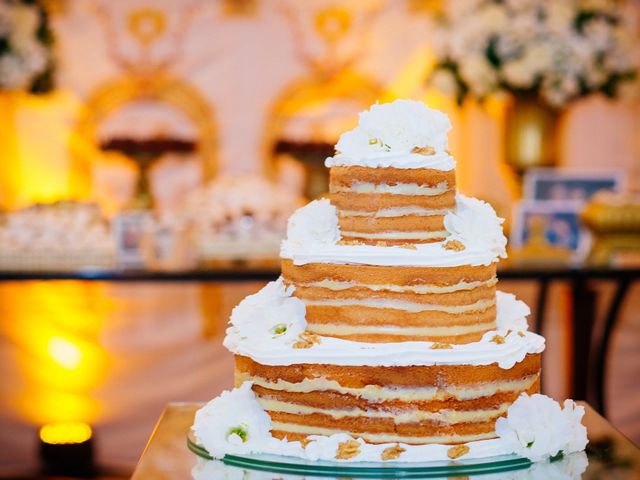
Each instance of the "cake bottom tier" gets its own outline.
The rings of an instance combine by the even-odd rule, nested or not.
[[[346,433],[369,443],[456,444],[496,437],[495,422],[523,392],[530,394],[538,392],[540,383],[540,354],[530,354],[510,369],[502,369],[497,364],[481,365],[400,366],[396,367],[366,366],[342,366],[323,364],[296,364],[284,366],[270,366],[260,364],[247,357],[236,356],[235,383],[239,385],[246,381],[253,381],[253,389],[259,402],[272,418],[272,436],[292,441],[303,440],[309,435],[332,435],[338,433]]]

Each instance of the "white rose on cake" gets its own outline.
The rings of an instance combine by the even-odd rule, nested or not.
[[[198,444],[205,448],[214,458],[221,458],[227,453],[249,453],[264,450],[272,438],[270,433],[271,419],[258,402],[253,391],[251,382],[244,382],[241,386],[230,391],[226,391],[197,411],[192,429]]]
[[[444,219],[444,225],[449,234],[448,240],[456,240],[460,242],[467,248],[475,250],[483,250],[490,251],[498,257],[506,258],[506,248],[507,240],[503,233],[502,224],[505,220],[497,216],[495,210],[487,203],[478,199],[458,194],[456,211],[448,212]]]
[[[576,405],[572,400],[566,400],[563,408],[554,400],[544,395],[534,394],[530,396],[524,393],[508,408],[507,417],[499,418],[496,423],[496,434],[517,454],[535,461],[555,456],[560,452],[567,454],[584,450],[588,441],[585,427],[580,423],[584,413],[584,408]]]
[[[407,100],[397,100],[390,103],[372,105],[371,109],[360,113],[358,127],[341,135],[336,147],[336,151],[343,155],[356,156],[386,152],[411,153],[414,148],[432,147],[438,153],[444,152],[447,147],[447,133],[452,128],[448,116],[439,111],[430,109],[422,102]]]
[[[336,244],[340,238],[340,232],[338,224],[338,217],[336,207],[330,203],[329,199],[319,199],[311,202],[295,211],[288,221],[287,232],[287,236],[285,243],[293,247],[306,247],[319,244],[325,245],[330,244]]]
[[[265,287],[255,294],[248,296],[233,309],[230,320],[231,326],[227,331],[227,338],[224,345],[234,340],[256,342],[275,342],[282,344],[289,345],[296,341],[301,333],[305,331],[307,323],[305,318],[306,310],[304,302],[292,296],[295,286],[286,287],[280,277],[277,281],[268,283]]]
[[[499,330],[507,330],[524,331],[528,330],[527,318],[531,312],[529,306],[524,302],[517,299],[514,295],[497,290],[496,293],[496,325]]]

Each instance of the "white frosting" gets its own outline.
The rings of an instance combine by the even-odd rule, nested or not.
[[[371,168],[423,169],[431,169],[443,171],[450,171],[454,169],[456,165],[455,160],[448,154],[444,153],[440,153],[433,155],[423,155],[415,153],[408,153],[386,152],[380,152],[371,153],[362,153],[359,155],[348,155],[340,153],[326,159],[325,166],[329,168],[336,166],[361,166]]]
[[[492,253],[497,257],[506,258],[506,246],[507,240],[503,233],[502,226],[504,219],[497,216],[495,210],[487,203],[477,199],[458,194],[456,198],[457,209],[449,212],[444,218],[444,226],[450,234],[448,240],[458,240],[468,248],[484,250]]]
[[[267,344],[279,343],[285,345],[290,345],[296,341],[301,333],[305,331],[307,325],[306,318],[306,307],[303,301],[291,295],[296,287],[290,286],[286,288],[281,277],[277,280],[269,283],[257,293],[246,297],[242,302],[233,309],[227,334],[245,341]]]
[[[563,408],[554,400],[546,396],[538,394],[529,395],[522,393],[509,409],[506,417],[498,419],[496,423],[496,433],[509,447],[512,451],[521,456],[534,460],[538,460],[554,456],[561,452],[568,454],[584,450],[588,442],[586,428],[582,425],[581,420],[584,414],[584,407],[578,406],[571,400],[565,400]]]
[[[360,113],[358,127],[342,134],[336,146],[337,155],[327,160],[326,164],[329,168],[334,165],[359,165],[371,167],[416,168],[438,168],[450,171],[456,164],[445,152],[447,148],[447,135],[452,126],[446,114],[428,108],[424,103],[410,100],[397,100],[390,103],[373,105],[369,110]],[[431,147],[435,149],[438,158],[429,159],[430,156],[410,154],[415,147]]]
[[[212,456],[220,457],[227,453],[247,453],[264,451],[271,437],[271,419],[258,402],[253,391],[251,382],[244,382],[240,387],[233,390],[224,392],[197,411],[192,429],[198,444],[204,447]]]
[[[450,267],[468,265],[477,266],[490,264],[505,256],[506,239],[502,230],[502,220],[497,217],[494,210],[486,203],[460,195],[458,195],[458,213],[450,213],[445,216],[445,225],[453,238],[462,242],[466,248],[461,251],[450,250],[443,248],[446,241],[420,244],[411,249],[393,246],[353,245],[341,245],[337,243],[340,233],[335,207],[326,200],[316,201],[296,211],[290,221],[287,237],[281,245],[281,257],[293,260],[294,264],[301,265],[313,263],[358,264],[365,265],[398,266]]]

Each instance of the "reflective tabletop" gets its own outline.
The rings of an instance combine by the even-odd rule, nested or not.
[[[133,480],[157,480],[162,479],[189,480],[211,480],[234,479],[253,480],[310,479],[319,477],[267,472],[248,469],[236,466],[226,465],[219,461],[209,461],[201,459],[187,448],[187,438],[195,412],[201,405],[190,403],[173,403],[168,405],[159,420],[132,477]],[[596,413],[590,406],[585,404],[586,413],[584,421],[587,427],[590,442],[585,454],[575,454],[553,462],[537,463],[526,469],[466,477],[461,477],[467,479],[491,480],[526,479],[593,479],[640,480],[640,449],[618,431],[605,419]],[[401,472],[391,469],[382,477],[368,477],[371,478],[406,478]],[[452,478],[450,474],[443,476],[426,476],[421,478]],[[347,475],[340,475],[340,479],[352,478]],[[339,478],[323,476],[322,478]]]

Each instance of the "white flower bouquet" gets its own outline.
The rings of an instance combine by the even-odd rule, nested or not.
[[[50,90],[53,85],[53,61],[51,48],[53,43],[53,36],[48,24],[47,13],[37,0],[0,0],[0,90],[26,90],[35,93],[42,93]]]
[[[516,94],[530,94],[538,96],[551,107],[559,108],[571,101],[591,93],[600,92],[610,97],[617,96],[621,85],[637,76],[639,38],[633,21],[637,16],[625,2],[612,0],[449,0],[443,13],[435,44],[437,63],[429,80],[434,86],[456,97],[460,103],[467,94],[482,99],[493,92],[506,91]]]

